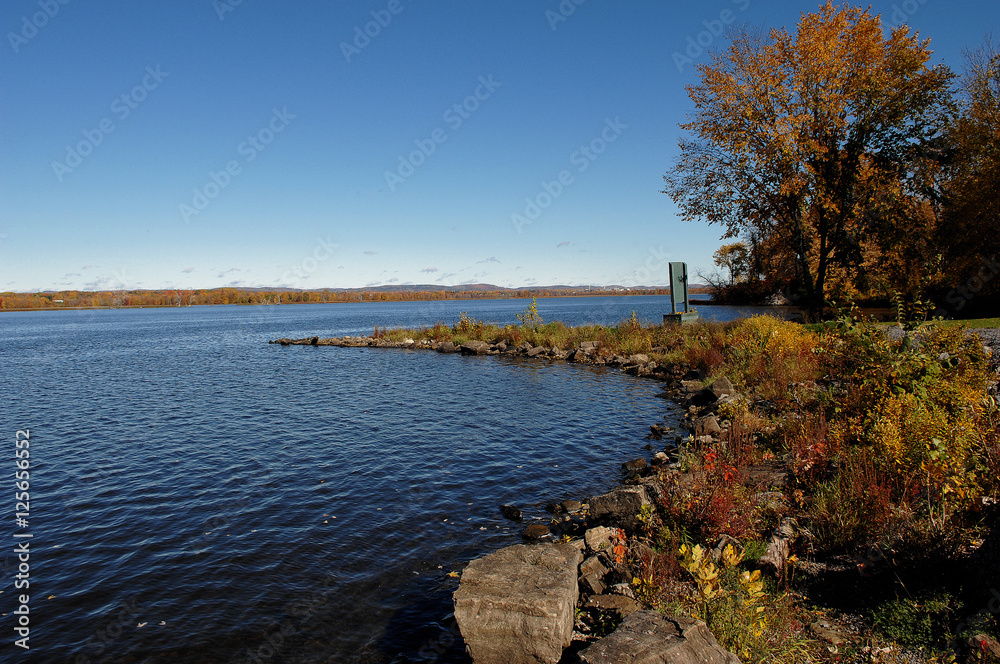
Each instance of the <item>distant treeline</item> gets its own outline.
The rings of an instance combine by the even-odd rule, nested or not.
[[[70,291],[27,293],[0,293],[0,310],[26,310],[72,308],[105,308],[156,307],[235,304],[246,305],[391,301],[425,301],[432,300],[539,298],[585,296],[668,295],[670,289],[625,289],[606,290],[528,289],[409,291],[344,291],[328,290],[306,291],[271,291],[249,290],[227,287],[212,289],[186,290],[162,290]]]

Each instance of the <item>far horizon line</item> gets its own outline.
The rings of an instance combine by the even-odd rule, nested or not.
[[[669,285],[657,286],[644,285],[626,286],[618,284],[604,285],[588,285],[574,286],[561,284],[516,286],[501,286],[484,283],[471,283],[448,286],[429,284],[385,284],[356,287],[331,287],[299,288],[284,286],[259,286],[227,285],[204,287],[126,287],[92,290],[84,288],[44,288],[20,291],[0,291],[0,294],[17,295],[35,295],[69,293],[86,293],[90,294],[111,293],[142,293],[173,291],[179,292],[214,291],[225,289],[248,292],[333,293],[402,292],[433,292],[437,291],[458,292],[504,291],[511,292],[554,291],[577,292],[670,291]],[[692,290],[706,288],[706,285],[693,283],[688,287]]]

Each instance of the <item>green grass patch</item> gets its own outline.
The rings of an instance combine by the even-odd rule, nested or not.
[[[942,327],[949,328],[964,326],[973,329],[995,329],[1000,328],[1000,318],[983,318],[981,319],[953,320],[944,320],[939,323]]]

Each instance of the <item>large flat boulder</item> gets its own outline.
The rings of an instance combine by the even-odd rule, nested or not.
[[[475,664],[555,664],[561,659],[564,648],[571,643],[576,603],[578,599],[577,572],[582,556],[580,549],[568,544],[513,545],[471,562],[465,569],[458,589],[454,595],[455,617],[469,653]]]
[[[578,656],[583,664],[740,664],[738,657],[722,648],[703,622],[668,618],[654,611],[644,610],[630,614],[613,633],[581,651]]]

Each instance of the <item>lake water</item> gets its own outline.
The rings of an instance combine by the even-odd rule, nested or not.
[[[523,300],[504,300],[37,312],[0,314],[0,380],[3,475],[13,485],[16,431],[30,429],[30,515],[27,527],[15,524],[15,493],[8,484],[0,591],[4,662],[467,662],[450,631],[451,595],[458,581],[448,575],[476,556],[519,541],[520,526],[500,517],[500,503],[521,505],[528,522],[544,520],[546,502],[589,496],[613,486],[620,463],[641,454],[649,424],[676,419],[676,410],[655,396],[661,385],[606,369],[499,357],[467,357],[416,351],[269,346],[269,338],[369,334],[374,327],[454,322],[462,310],[479,319],[508,323],[528,304]],[[545,299],[538,303],[542,317],[574,324],[618,322],[632,313],[655,322],[669,307],[669,297]],[[29,593],[30,651],[14,647],[18,595]],[[29,590],[15,589],[18,560],[13,546],[29,541]],[[745,311],[705,307],[702,313],[729,319]]]

